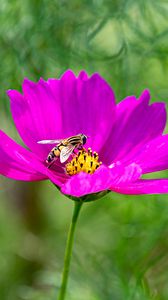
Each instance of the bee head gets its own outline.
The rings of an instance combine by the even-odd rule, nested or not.
[[[83,145],[85,144],[87,140],[87,136],[83,134],[81,134],[82,141]]]

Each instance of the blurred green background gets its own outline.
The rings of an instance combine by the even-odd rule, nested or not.
[[[21,90],[21,84],[24,77],[37,81],[40,77],[46,78],[60,76],[66,69],[71,68],[77,73],[82,69],[86,69],[88,73],[99,72],[112,86],[116,94],[117,101],[130,94],[138,96],[144,88],[150,88],[152,96],[152,101],[161,100],[168,101],[168,0],[89,0],[79,1],[63,0],[57,1],[41,0],[0,0],[0,100],[1,117],[0,122],[1,128],[14,138],[18,139],[12,120],[5,90],[12,88]],[[108,197],[96,202],[85,204],[82,210],[76,234],[76,239],[68,288],[67,300],[168,300],[168,200],[167,195],[142,196],[127,196],[111,193]],[[0,182],[0,300],[54,300],[58,291],[63,263],[63,256],[67,232],[71,217],[73,204],[69,199],[60,195],[50,182],[27,183],[17,182],[1,177]]]

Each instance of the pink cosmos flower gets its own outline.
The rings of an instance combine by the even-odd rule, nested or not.
[[[16,180],[35,181],[50,179],[55,185],[59,187],[62,193],[76,197],[80,197],[90,194],[108,190],[125,194],[168,193],[168,179],[142,179],[143,174],[164,170],[168,168],[168,135],[162,135],[166,122],[166,112],[164,103],[154,103],[149,105],[150,96],[148,90],[144,91],[138,99],[134,96],[129,96],[116,105],[114,92],[99,74],[93,74],[90,78],[83,70],[77,78],[72,71],[67,71],[60,79],[49,79],[45,81],[41,78],[37,84],[26,79],[23,83],[23,95],[14,89],[7,92],[10,99],[12,115],[18,132],[27,148],[22,147],[14,141],[2,131],[0,131],[0,174]],[[49,169],[46,164],[46,159],[53,146],[38,144],[38,140],[67,138],[80,133],[88,136],[86,148],[90,147],[97,152],[102,163],[91,175],[83,171],[71,176],[65,171],[65,164],[55,163]]]

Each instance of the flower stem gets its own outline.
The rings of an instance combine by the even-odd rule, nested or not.
[[[62,281],[60,291],[58,296],[58,300],[64,300],[66,295],[66,291],[68,279],[70,264],[72,253],[73,244],[74,238],[74,234],[77,221],[81,207],[83,202],[78,201],[74,201],[74,208],[71,225],[70,226],[68,234],[67,242],[65,251],[64,262],[64,266],[62,276]]]

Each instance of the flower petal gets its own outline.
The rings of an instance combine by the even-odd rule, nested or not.
[[[148,180],[142,179],[135,182],[128,184],[122,184],[114,186],[111,186],[111,190],[116,192],[118,193],[134,195],[139,194],[153,194],[168,193],[168,179],[158,179]]]
[[[21,146],[16,143],[4,133],[5,132],[0,131],[0,174],[13,179],[20,180],[31,181],[38,180],[47,179],[47,178],[44,173],[45,173],[45,168],[37,159],[34,154],[25,149]]]
[[[67,71],[58,82],[55,79],[47,80],[55,97],[58,107],[61,111],[61,118],[62,122],[58,121],[56,129],[56,136],[66,137],[80,133],[85,134],[89,136],[87,146],[92,148],[97,151],[101,148],[109,133],[112,127],[115,113],[115,97],[113,92],[109,85],[96,73],[89,78],[85,72],[81,72],[77,79],[71,71]]]
[[[34,152],[38,154],[41,158],[45,159],[52,147],[51,145],[41,145],[36,142],[43,139],[55,139],[56,137],[55,129],[57,125],[58,118],[60,117],[54,98],[49,90],[48,85],[41,80],[36,84],[26,79],[23,84],[24,95],[22,95],[18,92],[14,90],[7,91],[11,101],[11,109],[13,118],[17,129],[22,139],[27,146]]]
[[[89,78],[87,73],[85,73],[87,72],[83,70],[81,71],[80,72],[78,78],[79,79],[84,80],[88,80],[88,78]]]
[[[164,135],[154,139],[154,140],[148,143],[142,148],[140,153],[136,156],[135,163],[139,164],[141,168],[143,173],[148,173],[168,169],[168,135]]]
[[[117,162],[110,165],[110,166],[112,178],[112,182],[111,182],[113,186],[120,184],[133,182],[140,178],[141,174],[142,176],[142,171],[139,165],[135,163],[131,163],[130,165],[125,166],[119,162]]]
[[[41,79],[38,83],[34,83],[26,79],[23,84],[23,95],[16,91],[12,90],[8,91],[8,94],[11,100],[11,108],[14,121],[18,131],[24,142],[31,150],[39,155],[44,159],[50,150],[52,148],[48,145],[41,145],[37,144],[37,141],[45,139],[61,139],[66,138],[75,134],[83,133],[89,136],[88,142],[88,146],[91,146],[98,151],[107,137],[112,127],[115,111],[115,106],[114,93],[106,82],[97,74],[95,74],[89,78],[85,72],[81,72],[78,78],[76,78],[72,71],[67,71],[61,78],[60,80],[50,79],[46,82]]]
[[[100,156],[105,164],[109,165],[113,161],[119,161],[129,163],[132,159],[141,148],[144,144],[153,139],[162,133],[164,129],[166,122],[166,112],[164,103],[155,103],[148,106],[149,99],[149,95],[148,91],[144,91],[138,100],[133,96],[128,97],[122,101],[117,105],[116,118],[113,128],[106,145],[102,150]]]
[[[113,165],[109,168],[103,165],[97,169],[97,171],[91,175],[83,172],[80,173],[71,177],[64,185],[62,185],[61,191],[66,194],[71,195],[76,197],[80,197],[85,195],[88,194],[96,193],[102,191],[107,190],[112,186],[118,184],[124,183],[128,183],[136,180],[140,177],[141,173],[141,169],[136,164],[132,164],[129,166],[125,167],[119,163],[118,163],[114,165]]]
[[[54,182],[57,186],[61,186],[63,182],[67,179],[61,169],[60,173],[59,170],[56,166],[52,171],[44,166],[42,162],[40,162],[37,156],[26,149],[19,145],[10,138],[4,132],[0,131],[0,174],[5,176],[16,180],[31,181],[35,181],[47,179],[51,179],[51,176],[54,177]]]
[[[111,173],[110,169],[104,166],[101,166],[95,173],[91,175],[83,172],[80,173],[71,177],[66,183],[62,185],[61,189],[62,193],[70,195],[76,197],[81,197],[88,194],[95,193],[105,190],[109,189],[111,180]]]

